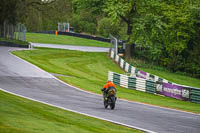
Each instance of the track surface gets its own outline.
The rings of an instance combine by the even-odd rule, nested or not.
[[[51,75],[29,63],[26,62],[10,54],[7,50],[14,50],[17,48],[0,47],[0,88],[1,88],[10,92],[27,97],[72,110],[74,110],[91,115],[118,122],[133,126],[155,132],[164,133],[200,133],[200,115],[162,108],[132,102],[128,102],[123,100],[118,100],[116,106],[115,110],[104,109],[103,104],[103,100],[101,96],[95,95],[81,91],[72,87],[68,86],[57,80]]]
[[[74,50],[84,51],[91,52],[108,52],[109,50],[109,48],[101,47],[84,46],[80,46],[68,45],[51,44],[34,43],[31,43],[32,46],[40,47],[53,48],[65,49]]]

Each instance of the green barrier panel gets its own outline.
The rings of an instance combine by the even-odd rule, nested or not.
[[[128,88],[132,89],[136,89],[136,78],[130,77],[128,79]]]
[[[190,99],[191,101],[196,103],[200,103],[200,90],[198,89],[196,89],[192,88],[190,94]]]
[[[125,70],[126,64],[125,60],[124,59],[123,70]]]
[[[155,82],[147,80],[146,81],[146,92],[153,94],[156,92],[155,83]]]
[[[200,95],[200,90],[196,89],[191,89],[191,94]]]
[[[135,72],[136,76],[138,76],[138,73],[139,71],[136,67]]]
[[[132,66],[130,64],[129,66],[128,73],[131,73],[131,70]]]
[[[121,58],[119,57],[118,65],[119,64],[121,64]]]
[[[114,53],[114,59],[113,57],[114,61],[116,57],[116,53]]]
[[[158,81],[161,82],[163,82],[163,79],[159,77]]]
[[[113,79],[113,83],[117,85],[120,85],[120,75],[115,73],[114,72]]]
[[[150,75],[150,79],[155,80],[155,76],[151,74]]]

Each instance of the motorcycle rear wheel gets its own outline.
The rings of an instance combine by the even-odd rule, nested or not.
[[[115,97],[111,97],[111,101],[110,108],[113,110],[115,107],[115,102],[116,98]]]
[[[107,109],[108,105],[107,101],[105,99],[104,101],[104,105],[105,109]]]

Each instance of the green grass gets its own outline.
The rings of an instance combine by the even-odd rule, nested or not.
[[[150,73],[154,75],[156,75],[162,78],[166,79],[171,82],[174,82],[175,83],[184,85],[189,86],[200,88],[200,79],[195,78],[188,76],[187,76],[183,74],[173,73],[164,68],[152,65],[153,64],[149,64],[137,59],[132,59],[128,61],[128,62],[140,70],[142,70],[146,72]]]
[[[4,92],[0,91],[0,133],[65,133],[63,132],[70,133],[94,133],[92,132],[99,133],[124,133],[135,132],[139,133],[140,131],[125,127],[108,122],[101,120],[95,118],[89,117],[75,113],[61,109],[36,102],[15,96]]]
[[[23,45],[28,45],[29,43],[25,41],[23,41],[11,39],[1,38],[0,36],[0,41],[9,42]],[[1,44],[0,43],[0,45],[1,45]]]
[[[26,40],[29,42],[39,43],[56,44],[70,45],[87,46],[91,46],[104,47],[108,47],[110,46],[109,43],[93,40],[86,39],[82,38],[69,36],[63,35],[57,35],[57,36],[52,34],[48,34],[32,33],[26,33]]]
[[[101,94],[100,90],[106,82],[107,78],[108,71],[113,71],[119,73],[124,73],[117,65],[110,60],[106,53],[95,53],[75,51],[65,50],[51,49],[39,48],[38,50],[26,51],[20,51],[12,52],[16,55],[36,65],[49,72],[59,74],[67,75],[70,77],[59,76],[58,78],[66,82],[82,89],[96,93]],[[187,111],[193,112],[200,113],[200,108],[199,104],[187,102],[170,98],[159,96],[137,91],[124,88],[117,86],[118,91],[117,94],[118,97],[134,101],[161,106],[165,107],[174,108]]]

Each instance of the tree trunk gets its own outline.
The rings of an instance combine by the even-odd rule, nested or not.
[[[131,57],[131,44],[126,43],[125,52],[125,57],[126,59],[130,59]]]
[[[132,26],[129,22],[128,24],[128,28],[127,31],[128,39],[126,43],[125,52],[125,57],[126,59],[130,59],[131,57],[131,46],[130,39],[133,27]]]

